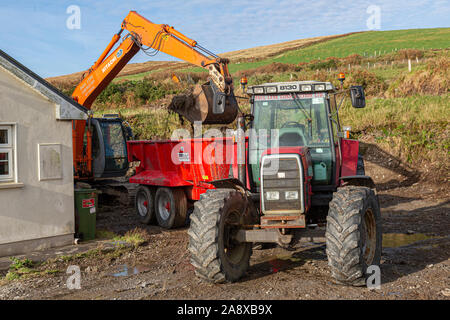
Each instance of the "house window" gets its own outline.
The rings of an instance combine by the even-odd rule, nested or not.
[[[14,180],[14,159],[13,161],[14,151],[13,126],[11,125],[0,125],[0,182],[9,181]]]

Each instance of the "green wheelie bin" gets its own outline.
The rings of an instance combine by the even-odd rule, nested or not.
[[[75,189],[75,236],[80,239],[84,241],[91,240],[95,239],[96,229],[96,216],[98,200],[98,191],[95,189]]]

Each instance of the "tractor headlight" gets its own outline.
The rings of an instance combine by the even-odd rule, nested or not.
[[[257,94],[263,94],[264,92],[264,88],[262,87],[254,87],[253,90],[254,93]]]
[[[277,87],[266,87],[266,93],[276,93],[277,91]]]
[[[310,85],[302,85],[301,88],[302,91],[312,91],[312,86]]]
[[[279,192],[277,191],[268,191],[270,192],[266,192],[266,198],[268,201],[279,200]]]
[[[323,84],[319,84],[321,85],[315,85],[315,91],[324,91],[325,89],[325,85]]]
[[[286,191],[285,194],[285,199],[288,200],[294,200],[298,199],[298,191]]]

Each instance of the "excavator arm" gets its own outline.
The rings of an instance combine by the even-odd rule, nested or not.
[[[199,45],[196,41],[189,38],[173,28],[164,24],[156,24],[150,21],[132,10],[123,21],[121,29],[112,39],[110,43],[102,54],[92,67],[88,70],[83,79],[72,94],[73,99],[89,109],[96,98],[117,75],[138,51],[141,49],[147,53],[150,49],[155,54],[160,51],[190,63],[207,69],[211,79],[219,91],[227,95],[231,94],[233,90],[231,77],[228,70],[228,59],[220,58]],[[108,56],[107,56],[121,38],[121,35],[125,30],[129,32],[120,45]]]
[[[164,24],[156,24],[146,19],[132,10],[123,21],[120,31],[114,35],[110,43],[92,67],[84,74],[83,78],[72,94],[72,98],[80,104],[90,109],[93,103],[98,96],[111,82],[140,49],[152,56],[160,51],[195,65],[205,68],[209,71],[209,81],[202,85],[196,86],[190,95],[182,95],[174,98],[169,109],[178,113],[192,122],[199,121],[206,124],[220,124],[231,123],[236,117],[238,110],[237,102],[234,96],[232,78],[228,70],[228,60],[219,57],[202,47],[195,41],[187,37],[172,27]],[[86,121],[73,121],[73,141],[75,178],[92,177],[92,133],[86,127]],[[111,51],[121,39],[123,31],[129,31],[115,50]],[[85,134],[87,142],[85,146]]]

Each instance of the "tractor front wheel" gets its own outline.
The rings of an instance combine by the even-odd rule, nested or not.
[[[249,262],[252,250],[252,243],[241,243],[235,240],[234,236],[237,232],[241,224],[251,223],[251,215],[247,214],[249,206],[249,201],[239,192],[235,190],[225,189],[214,189],[202,194],[201,199],[195,203],[194,210],[190,217],[191,221],[189,232],[189,250],[191,254],[191,262],[195,269],[196,275],[205,280],[216,283],[237,281],[244,275],[249,266]]]
[[[326,237],[326,249],[328,260],[332,275],[336,282],[341,284],[357,286],[363,286],[366,282],[368,265],[380,265],[382,246],[381,215],[377,196],[372,189],[360,186],[348,186],[339,188],[334,194],[329,206],[329,210],[327,218]]]

